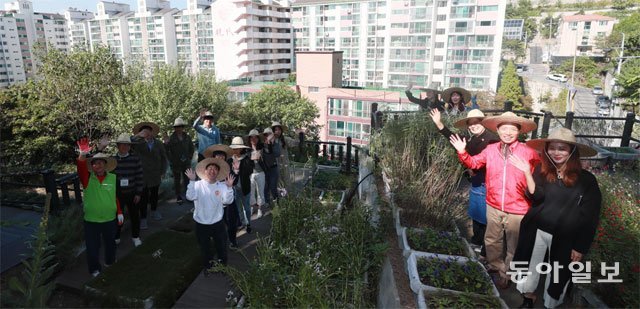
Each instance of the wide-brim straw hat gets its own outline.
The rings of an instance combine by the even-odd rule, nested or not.
[[[130,135],[126,133],[123,133],[119,134],[115,142],[117,144],[132,144],[130,137]]]
[[[244,144],[244,140],[242,137],[238,136],[237,136],[233,138],[231,143],[229,146],[229,148],[234,149],[248,149],[251,147],[249,147]]]
[[[271,127],[272,131],[275,127],[280,127],[283,132],[285,132],[287,130],[286,126],[283,126],[280,122],[276,121],[273,121],[271,125]]]
[[[99,159],[99,160],[103,160],[106,162],[105,166],[105,170],[109,172],[113,171],[116,168],[117,164],[117,160],[114,158],[106,154],[102,153],[97,153],[92,157],[87,159],[87,164],[88,168],[91,172],[92,168],[91,167],[93,161]]]
[[[453,92],[458,92],[462,96],[465,103],[466,103],[470,102],[471,98],[471,96],[470,92],[463,88],[459,87],[452,87],[445,89],[442,93],[442,98],[444,102],[448,103],[450,102],[450,98]]]
[[[179,117],[174,120],[173,128],[174,127],[180,127],[187,126],[187,125],[181,117]]]
[[[159,133],[160,129],[158,125],[152,122],[141,122],[137,124],[136,124],[133,129],[133,134],[138,134],[143,127],[150,127],[152,130],[152,135],[155,136]]]
[[[260,134],[258,130],[254,129],[250,130],[250,131],[247,136],[249,137],[254,136],[260,136]]]
[[[533,131],[538,127],[534,121],[518,116],[514,113],[509,111],[502,114],[498,116],[487,117],[483,119],[482,124],[485,128],[495,132],[497,132],[497,127],[502,124],[517,124],[520,128],[519,133],[524,134]]]
[[[455,128],[463,129],[467,127],[468,127],[468,121],[472,119],[479,119],[481,122],[485,117],[484,113],[481,110],[477,109],[472,109],[467,113],[467,117],[459,120],[454,123]]]
[[[525,142],[528,146],[540,152],[545,151],[546,144],[552,142],[559,142],[568,144],[576,146],[578,150],[580,157],[590,157],[595,156],[598,152],[593,148],[587,145],[580,143],[578,143],[574,134],[570,129],[564,128],[559,128],[550,133],[547,138],[536,139]]]
[[[196,173],[200,179],[208,179],[206,176],[206,167],[211,164],[216,164],[219,168],[219,170],[215,181],[221,181],[227,178],[229,174],[229,166],[226,161],[218,158],[206,158],[198,163],[196,167]]]
[[[215,152],[224,152],[227,156],[228,157],[231,153],[231,149],[229,146],[222,144],[215,144],[217,145],[208,146],[210,147],[206,148],[203,154],[205,158],[207,158],[212,157]]]
[[[269,127],[267,128],[265,128],[263,132],[263,134],[273,134],[273,130]]]

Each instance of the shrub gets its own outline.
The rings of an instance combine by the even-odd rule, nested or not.
[[[312,177],[312,182],[313,186],[317,188],[331,190],[345,190],[350,188],[355,180],[354,176],[345,175],[340,173],[334,172],[318,171],[318,173]]]

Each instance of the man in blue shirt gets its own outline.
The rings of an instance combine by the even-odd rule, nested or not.
[[[198,118],[193,122],[193,127],[197,133],[198,145],[198,162],[202,161],[205,157],[204,156],[204,152],[210,145],[220,144],[220,133],[219,128],[214,125],[213,120],[213,114],[205,109],[202,109]],[[200,125],[199,123],[202,118],[204,124]]]

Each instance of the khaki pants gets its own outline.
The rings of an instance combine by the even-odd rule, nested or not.
[[[506,213],[487,204],[487,223],[484,241],[486,248],[486,258],[490,269],[499,272],[501,278],[508,278],[506,272],[514,255],[517,245],[520,227],[520,223],[524,215]],[[504,246],[506,242],[506,257],[503,258]]]

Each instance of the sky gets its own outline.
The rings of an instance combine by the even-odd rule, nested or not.
[[[32,0],[34,11],[38,12],[53,13],[63,13],[67,8],[72,7],[82,10],[88,10],[95,13],[98,1],[100,0]],[[187,0],[170,0],[171,7],[182,9],[186,9]],[[129,4],[132,10],[137,10],[136,0],[117,0],[116,2]],[[0,0],[0,9],[4,9],[5,2],[6,3],[14,2],[11,0]],[[110,0],[108,1],[115,2]]]

